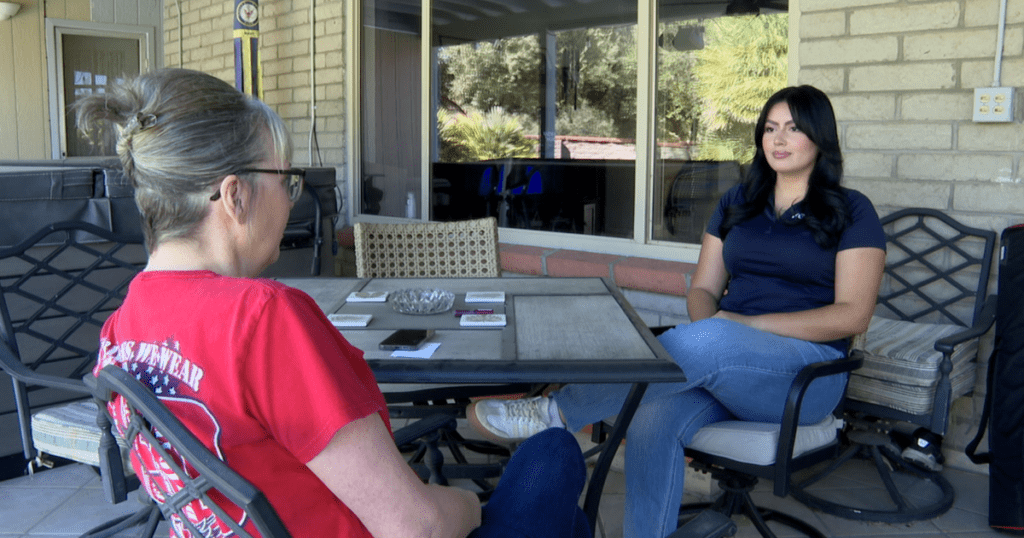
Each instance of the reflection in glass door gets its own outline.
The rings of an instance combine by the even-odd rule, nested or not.
[[[708,221],[720,197],[741,179],[741,163],[749,162],[753,154],[753,127],[761,107],[769,95],[786,84],[788,41],[788,15],[775,13],[700,19],[678,11],[679,4],[672,0],[659,0],[657,48],[657,81],[654,182],[652,186],[651,228],[653,240],[700,244]]]
[[[437,48],[437,153],[432,162],[433,214],[438,221],[495,216],[502,227],[616,237],[632,237],[635,187],[637,83],[637,5],[635,0],[596,0],[584,2],[526,2],[501,6],[493,2],[471,1],[460,3],[475,14],[467,19],[435,8],[431,23]]]
[[[421,3],[417,0],[405,0],[401,2],[379,2],[375,0],[362,0],[361,56],[361,181],[357,192],[360,199],[359,214],[420,218],[421,171],[421,134],[420,57],[421,49],[420,20]]]
[[[63,80],[63,92],[65,107],[66,140],[64,156],[111,156],[116,154],[116,133],[112,125],[106,124],[97,127],[97,131],[86,135],[78,130],[71,105],[80,97],[96,93],[103,93],[108,85],[121,82],[127,77],[138,75],[140,67],[140,48],[138,39],[65,34],[61,36]]]

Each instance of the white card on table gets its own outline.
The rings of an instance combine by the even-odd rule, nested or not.
[[[349,294],[347,298],[347,302],[384,302],[387,300],[388,292],[384,291],[366,292],[368,291],[357,291]]]
[[[372,319],[372,314],[330,314],[327,316],[330,322],[337,327],[366,327]]]
[[[389,356],[397,358],[430,358],[440,345],[440,342],[435,342],[433,343],[427,343],[417,350],[396,350]]]
[[[468,303],[503,303],[505,300],[505,292],[501,291],[472,291],[466,293],[465,300]]]
[[[460,325],[468,327],[489,327],[506,326],[506,314],[466,314],[460,317]]]

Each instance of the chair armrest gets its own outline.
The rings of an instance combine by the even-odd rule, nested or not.
[[[668,326],[658,326],[650,327],[651,332],[656,336],[658,336],[669,330],[674,328],[674,325],[670,325]]]
[[[394,431],[393,435],[396,445],[402,446],[441,429],[448,429],[455,430],[457,425],[456,418],[454,414],[441,413],[437,413],[414,422],[404,427]]]
[[[780,431],[775,464],[774,491],[775,495],[782,497],[788,495],[789,483],[789,469],[793,453],[798,422],[803,399],[811,382],[818,378],[837,374],[850,372],[860,367],[864,361],[860,350],[854,350],[849,356],[844,358],[812,364],[802,368],[792,383],[785,406]]]
[[[89,373],[82,377],[83,384],[93,396],[98,408],[96,421],[100,432],[99,454],[101,483],[106,500],[114,505],[126,500],[129,489],[127,476],[119,446],[114,438],[112,426],[107,410],[106,401],[110,400],[111,395],[108,387],[105,394],[100,392],[97,380],[93,374]]]
[[[936,341],[934,348],[939,351],[948,356],[952,353],[955,346],[966,341],[979,337],[986,333],[991,328],[995,321],[997,301],[996,302],[997,295],[993,294],[987,298],[977,318],[971,327],[959,332]]]
[[[37,373],[23,364],[6,342],[0,340],[0,367],[15,379],[27,385],[36,385],[76,392],[86,395],[91,394],[81,381],[63,377]]]

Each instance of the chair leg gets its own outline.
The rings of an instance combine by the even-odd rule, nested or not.
[[[848,434],[852,445],[831,465],[810,477],[794,483],[791,496],[808,506],[845,519],[891,523],[903,523],[934,518],[950,510],[955,498],[955,489],[940,473],[925,470],[904,461],[900,454],[891,450],[888,435],[880,432],[855,431]],[[808,488],[836,470],[856,456],[872,461],[880,482],[888,495],[893,508],[887,509],[844,505],[811,493]],[[914,500],[900,490],[897,480],[915,480],[915,490],[919,493],[926,488],[931,490],[931,499],[925,500],[921,494]]]
[[[498,457],[507,460],[510,451],[506,448],[483,441],[467,440],[457,432],[455,416],[439,413],[417,421],[396,431],[395,438],[400,450],[405,456],[407,462],[422,479],[434,484],[447,485],[449,479],[471,479],[481,490],[480,496],[483,501],[491,494],[493,486],[487,479],[500,477],[504,466],[502,462],[470,464],[464,450]],[[442,448],[447,448],[454,462],[446,463]]]
[[[144,525],[139,535],[140,538],[152,538],[158,524],[162,517],[159,507],[154,502],[149,502],[146,506],[134,513],[121,516],[103,523],[83,533],[79,538],[106,538],[111,537],[129,528],[139,525]]]
[[[737,529],[736,524],[723,514],[713,510],[707,509],[701,511],[666,538],[721,538],[734,536]]]
[[[694,514],[698,515],[703,511],[709,509],[719,512],[730,518],[735,514],[742,514],[747,516],[763,538],[777,538],[776,534],[768,527],[767,522],[772,521],[791,528],[810,538],[826,538],[825,535],[809,524],[793,516],[774,510],[756,506],[749,494],[758,481],[755,477],[731,474],[724,476],[716,476],[724,493],[714,502],[683,505],[680,509],[680,527],[691,520]]]

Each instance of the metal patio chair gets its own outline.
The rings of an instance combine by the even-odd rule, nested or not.
[[[358,278],[390,278],[501,277],[501,271],[498,251],[497,222],[493,216],[474,220],[450,222],[382,223],[355,223],[354,228],[356,270]],[[387,386],[382,386],[391,417],[395,419],[411,418],[424,419],[440,414],[462,418],[471,398],[525,392],[534,387],[524,384],[498,385],[427,386],[417,390],[393,390]],[[457,465],[442,465],[440,459],[429,465],[423,463],[423,457],[441,458],[435,444],[419,445],[409,459],[423,477],[427,476],[425,469],[432,468],[431,480],[444,482],[447,478],[472,478],[487,492],[491,487],[484,479],[499,476],[502,468],[500,464],[468,464],[462,449],[507,458],[509,449],[486,442],[464,439],[453,427],[442,429],[432,442],[448,448]],[[399,446],[406,453],[410,446]]]
[[[103,480],[104,494],[113,502],[124,500],[127,493],[125,477],[129,464],[121,455],[118,443],[121,435],[139,460],[151,462],[146,480],[156,505],[176,536],[207,536],[188,515],[197,513],[215,516],[224,532],[243,537],[285,538],[291,536],[265,495],[207,448],[160,400],[152,390],[126,371],[112,365],[104,367],[96,378],[90,374],[83,379],[92,391],[100,412],[97,419],[104,434],[101,443],[100,454],[104,469],[109,469]],[[395,442],[401,446],[426,445],[418,439],[428,438],[442,428],[455,428],[453,417],[436,415],[394,431]],[[115,435],[108,406],[119,394],[123,400],[117,412],[126,418],[123,432]],[[439,461],[428,455],[425,464],[412,467],[427,477]],[[158,478],[152,475],[155,467],[166,473]]]
[[[119,394],[123,400],[119,411],[126,421],[122,435],[140,461],[151,461],[153,465],[144,479],[150,494],[175,536],[210,536],[211,528],[198,529],[197,525],[220,525],[217,535],[272,538],[288,538],[290,534],[269,502],[261,492],[216,456],[175,417],[151,390],[127,372],[115,366],[105,366],[97,377],[87,376],[85,382],[91,384],[98,408],[105,410],[97,416],[104,434],[100,451],[104,469],[110,469],[103,481],[105,495],[113,502],[121,502],[126,496],[123,462],[106,408]],[[196,521],[196,514],[201,519],[214,514],[216,521]],[[225,507],[232,504],[238,510],[229,515]],[[163,476],[150,476],[154,468],[161,469]]]
[[[501,277],[500,261],[497,248],[497,224],[493,216],[481,219],[451,222],[401,223],[355,223],[354,230],[357,278],[458,277]]]
[[[851,354],[863,361],[863,366],[851,374],[845,404],[851,429],[847,434],[848,446],[841,457],[825,468],[803,479],[794,487],[793,496],[809,506],[843,518],[895,523],[934,518],[951,508],[955,495],[954,487],[937,471],[908,457],[895,441],[908,428],[920,428],[939,437],[947,433],[952,401],[973,391],[976,375],[979,338],[992,328],[995,317],[995,296],[987,296],[997,233],[966,226],[938,210],[908,207],[881,219],[887,235],[887,260],[878,304],[863,346]],[[812,489],[813,485],[855,457],[871,460],[889,497],[888,502],[864,506],[849,506],[829,496],[827,490]]]
[[[41,466],[52,466],[55,458],[68,459],[102,469],[98,454],[101,432],[96,423],[97,410],[81,378],[95,366],[100,327],[108,316],[121,304],[129,283],[146,263],[146,250],[135,239],[113,233],[85,222],[67,221],[46,226],[16,246],[0,250],[0,366],[12,378],[18,426],[29,473]],[[129,517],[111,521],[92,531],[94,536],[106,536],[150,517],[154,508],[150,505]]]

